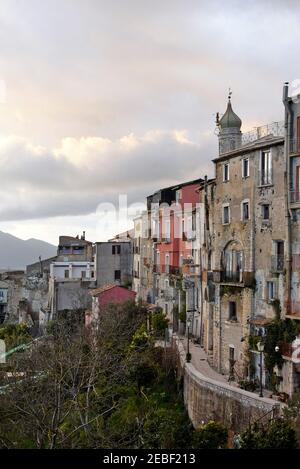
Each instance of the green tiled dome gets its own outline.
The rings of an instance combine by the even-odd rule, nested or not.
[[[242,122],[240,118],[233,112],[231,104],[231,103],[230,99],[228,102],[227,109],[225,113],[220,120],[219,124],[220,124],[221,129],[232,128],[236,128],[240,129],[241,128]]]

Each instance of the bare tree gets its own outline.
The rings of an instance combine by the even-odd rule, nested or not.
[[[20,447],[52,448],[61,447],[81,447],[85,444],[91,447],[101,446],[105,440],[103,425],[104,418],[118,406],[114,393],[116,388],[113,384],[121,384],[126,381],[127,366],[126,351],[135,330],[144,319],[144,310],[134,304],[119,306],[110,306],[102,313],[96,326],[90,331],[72,316],[56,321],[46,337],[35,345],[31,349],[13,356],[9,364],[13,377],[5,391],[0,394],[0,445],[7,448]]]

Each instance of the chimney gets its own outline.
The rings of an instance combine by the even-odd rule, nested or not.
[[[285,82],[284,84],[283,91],[283,101],[284,103],[287,102],[288,96],[289,82]]]
[[[85,237],[86,233],[87,232],[83,231],[83,235],[81,236],[81,240],[85,240]]]

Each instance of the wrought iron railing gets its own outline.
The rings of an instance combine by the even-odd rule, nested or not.
[[[271,257],[271,271],[276,273],[277,272],[282,272],[284,269],[284,256],[282,255],[274,255],[272,256]]]
[[[289,150],[291,154],[300,153],[300,137],[295,137],[297,138],[290,138],[289,141]]]
[[[245,146],[250,144],[262,138],[267,136],[280,137],[284,137],[285,133],[284,120],[279,122],[274,122],[260,127],[256,127],[251,131],[242,134],[242,139],[241,146]]]
[[[300,191],[290,191],[290,202],[293,203],[299,203],[300,201]]]
[[[242,283],[243,281],[243,272],[241,271],[227,271],[225,270],[221,272],[221,282],[232,283]]]
[[[300,317],[300,301],[295,300],[291,300],[286,302],[286,313],[289,317],[290,316]]]

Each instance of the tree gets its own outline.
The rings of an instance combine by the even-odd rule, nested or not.
[[[5,393],[0,394],[0,444],[6,448],[24,447],[44,448],[97,446],[104,439],[103,418],[118,406],[115,396],[116,384],[126,383],[127,371],[126,355],[134,332],[144,319],[144,311],[133,305],[124,305],[111,309],[99,319],[99,323],[91,334],[76,321],[72,322],[70,317],[52,324],[51,330],[52,334],[23,353],[11,358],[9,365],[13,371],[13,376]]]
[[[153,331],[156,336],[164,336],[166,328],[168,327],[169,321],[165,313],[161,310],[152,313],[152,325]]]
[[[284,414],[285,419],[290,423],[295,432],[297,442],[299,449],[300,447],[300,391],[298,391],[289,399],[287,407],[285,407],[283,412]]]
[[[295,435],[295,432],[289,422],[283,419],[274,420],[266,426],[252,425],[254,426],[248,428],[241,436],[241,449],[294,449],[297,447]]]
[[[211,421],[206,424],[202,425],[194,431],[192,439],[192,444],[194,449],[217,449],[226,448],[227,444],[228,436],[228,429],[220,423]]]

